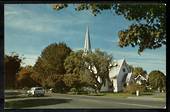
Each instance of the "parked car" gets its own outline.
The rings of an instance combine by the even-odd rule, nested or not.
[[[45,95],[45,91],[43,87],[32,87],[31,89],[27,91],[28,96],[44,96]]]

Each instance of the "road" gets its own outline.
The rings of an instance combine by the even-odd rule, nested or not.
[[[165,100],[158,99],[154,100],[150,98],[150,99],[146,97],[140,98],[112,98],[104,96],[92,96],[78,95],[74,95],[60,94],[52,93],[54,94],[47,95],[44,97],[29,97],[21,98],[9,99],[5,99],[5,102],[17,100],[18,102],[21,101],[29,102],[33,102],[35,103],[34,107],[26,107],[26,109],[68,109],[74,108],[79,109],[89,109],[87,108],[94,109],[129,109],[133,108],[140,109],[159,109],[164,108],[166,104]],[[41,104],[39,103],[37,102],[41,102]]]

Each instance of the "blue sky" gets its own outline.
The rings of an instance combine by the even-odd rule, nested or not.
[[[107,11],[103,11],[99,16],[94,16],[88,11],[82,11],[78,12],[74,11],[73,7],[71,5],[70,7],[60,11],[53,10],[51,5],[47,4],[6,4],[5,7],[5,53],[8,54],[12,52],[16,52],[21,56],[23,55],[26,59],[22,61],[27,65],[33,65],[38,57],[41,53],[44,48],[50,44],[56,42],[65,42],[68,46],[74,50],[78,50],[83,48],[85,32],[86,32],[86,27],[89,26],[89,29],[92,49],[99,48],[104,51],[108,52],[108,53],[113,55],[114,59],[120,59],[125,58],[128,64],[135,66],[143,67],[144,70],[147,70],[148,73],[153,70],[159,70],[166,73],[166,45],[160,48],[155,50],[145,50],[142,55],[138,55],[137,48],[127,47],[121,49],[118,45],[118,31],[128,28],[128,26],[134,21],[125,20],[122,16],[118,16],[109,10]]]

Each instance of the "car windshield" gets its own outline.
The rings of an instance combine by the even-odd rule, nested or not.
[[[41,87],[32,87],[31,90],[43,90],[43,88]]]
[[[35,88],[35,90],[43,90],[43,88]]]

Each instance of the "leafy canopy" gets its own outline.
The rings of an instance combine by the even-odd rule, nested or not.
[[[71,50],[65,43],[54,43],[49,45],[45,48],[43,50],[40,57],[38,59],[33,68],[34,70],[34,76],[31,77],[33,77],[44,86],[47,87],[52,87],[60,89],[59,91],[63,89],[64,87],[63,81],[62,80],[63,76],[65,73],[66,72],[64,66],[64,62],[67,57],[70,54]]]
[[[32,70],[32,66],[25,66],[27,67],[22,67],[17,76],[17,81],[16,79],[17,83],[16,81],[17,85],[17,88],[29,87],[29,88],[34,86],[38,86],[39,84],[35,81],[33,80],[31,76],[33,72]]]
[[[64,65],[64,61],[69,54],[70,54],[71,50],[65,43],[61,43],[57,44],[58,43],[53,43],[48,46],[42,51],[41,55],[38,59],[34,67],[34,70],[37,70],[39,73],[47,75],[62,74],[66,73],[65,72]]]
[[[64,77],[65,81],[68,84],[66,85],[71,85],[75,88],[79,88],[75,86],[77,85],[80,87],[90,87],[96,90],[96,91],[100,91],[101,87],[105,82],[108,77],[109,73],[109,68],[108,68],[110,63],[112,59],[112,56],[107,54],[106,52],[103,52],[98,49],[96,49],[95,52],[90,52],[86,55],[83,55],[83,51],[73,52],[67,58],[64,63],[66,71],[66,77]],[[97,80],[100,78],[102,81]]]
[[[110,64],[112,60],[112,56],[108,54],[107,53],[100,50],[101,49],[96,49],[94,53],[89,53],[88,55],[84,56],[86,64],[87,65],[85,65],[87,69],[89,69],[91,73],[95,83],[94,85],[96,85],[96,88],[99,92],[102,86],[106,81],[109,77],[109,64]],[[99,79],[100,77],[100,81]]]
[[[160,88],[161,89],[166,88],[166,77],[161,71],[155,70],[153,72],[152,70],[149,74],[149,78],[148,76],[149,85],[154,89],[156,89]]]
[[[103,4],[97,3],[85,4],[81,3],[83,4],[74,4],[75,8],[76,11],[89,10],[95,16],[96,16],[101,13],[102,13],[103,10],[111,10],[111,13],[124,16],[124,18],[128,20],[133,22],[129,27],[128,29],[122,30],[118,32],[119,40],[119,46],[121,47],[125,47],[130,45],[133,47],[138,46],[138,52],[139,54],[145,50],[146,49],[155,49],[161,47],[162,45],[166,45],[166,5],[161,3],[159,4],[130,4],[116,3],[118,4],[112,3],[101,3]],[[53,4],[53,9],[58,10],[60,10],[69,6],[68,4]]]
[[[72,52],[66,59],[64,63],[65,68],[66,70],[66,74],[64,76],[64,80],[65,84],[71,88],[74,88],[78,90],[82,88],[83,87],[92,87],[94,85],[92,77],[90,71],[86,68],[85,64],[85,60],[83,56],[83,51],[79,50],[81,51]]]

